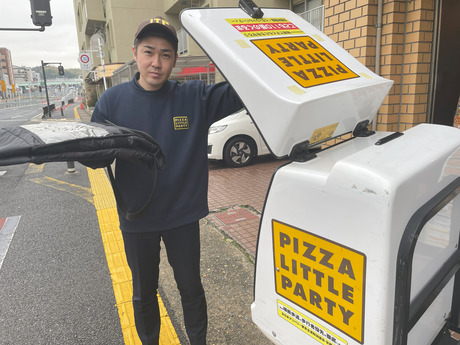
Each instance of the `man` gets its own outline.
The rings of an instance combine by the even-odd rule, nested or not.
[[[244,107],[232,88],[226,82],[208,86],[198,80],[182,84],[168,80],[177,59],[177,49],[178,41],[175,29],[164,18],[156,17],[140,24],[135,36],[133,54],[139,71],[132,81],[115,86],[104,92],[97,103],[92,116],[92,121],[99,122],[109,121],[117,125],[148,132],[158,143],[166,156],[166,168],[158,173],[152,207],[138,220],[128,220],[119,212],[120,227],[122,231],[127,258],[133,277],[133,302],[137,332],[143,344],[159,344],[160,318],[156,293],[158,286],[160,240],[163,240],[181,297],[187,334],[192,345],[206,344],[207,317],[206,301],[200,275],[200,252],[199,219],[208,215],[207,195],[208,179],[207,150],[207,132],[212,123]],[[138,210],[145,202],[153,186],[151,175],[146,167],[118,159],[116,165],[116,180],[122,197],[131,210]]]

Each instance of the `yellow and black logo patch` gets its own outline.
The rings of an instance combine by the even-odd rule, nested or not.
[[[189,124],[188,117],[186,116],[176,116],[178,117],[173,117],[174,129],[175,130],[184,130],[189,129]]]

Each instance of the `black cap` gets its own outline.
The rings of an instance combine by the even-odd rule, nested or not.
[[[147,33],[157,33],[166,38],[171,42],[176,52],[178,47],[178,40],[176,31],[174,27],[168,21],[161,17],[154,17],[154,18],[146,20],[139,24],[138,30],[137,30],[135,35],[135,39],[142,38],[143,35]]]

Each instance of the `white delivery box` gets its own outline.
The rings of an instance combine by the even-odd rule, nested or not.
[[[319,153],[316,158],[304,163],[294,162],[279,169],[274,175],[267,198],[262,218],[258,243],[255,289],[255,300],[252,306],[253,321],[277,344],[366,344],[377,345],[400,344],[422,345],[432,344],[451,312],[454,280],[450,274],[448,284],[419,320],[420,304],[429,298],[438,281],[431,281],[453,254],[459,260],[458,246],[460,222],[460,199],[451,200],[460,190],[459,168],[460,164],[460,134],[453,128],[430,125],[420,125],[407,131],[400,137],[384,144],[375,145],[389,134],[380,132],[365,138],[357,138]]]
[[[460,252],[459,248],[460,210],[460,131],[450,127],[422,124],[401,133],[373,132],[367,129],[392,85],[390,81],[375,75],[317,29],[289,10],[262,8],[263,18],[253,18],[240,8],[187,9],[181,13],[181,24],[206,52],[238,93],[271,151],[276,157],[289,157],[292,162],[281,167],[274,174],[263,211],[257,249],[255,279],[255,295],[252,311],[253,321],[273,343],[287,345],[355,345],[421,345],[438,343],[443,330],[457,328],[460,305]],[[321,142],[351,132],[352,138],[319,152],[315,149]]]
[[[238,93],[272,153],[278,157],[287,157],[295,146],[308,140],[312,144],[353,131],[358,123],[364,123],[373,119],[392,85],[392,81],[380,77],[374,74],[321,32],[291,11],[275,9],[264,9],[265,16],[261,19],[253,19],[240,9],[232,8],[214,8],[184,10],[181,15],[182,25],[206,52],[218,68]]]

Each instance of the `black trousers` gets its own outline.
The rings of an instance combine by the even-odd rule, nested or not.
[[[176,282],[181,297],[186,331],[191,345],[205,345],[207,328],[207,308],[204,290],[202,286],[200,272],[200,248],[199,221],[178,228],[160,232],[134,233],[122,232],[127,260],[132,273],[133,281],[133,304],[136,328],[143,345],[159,345],[160,317],[157,295],[160,257],[160,241],[163,240],[166,249],[168,260],[173,269]]]

